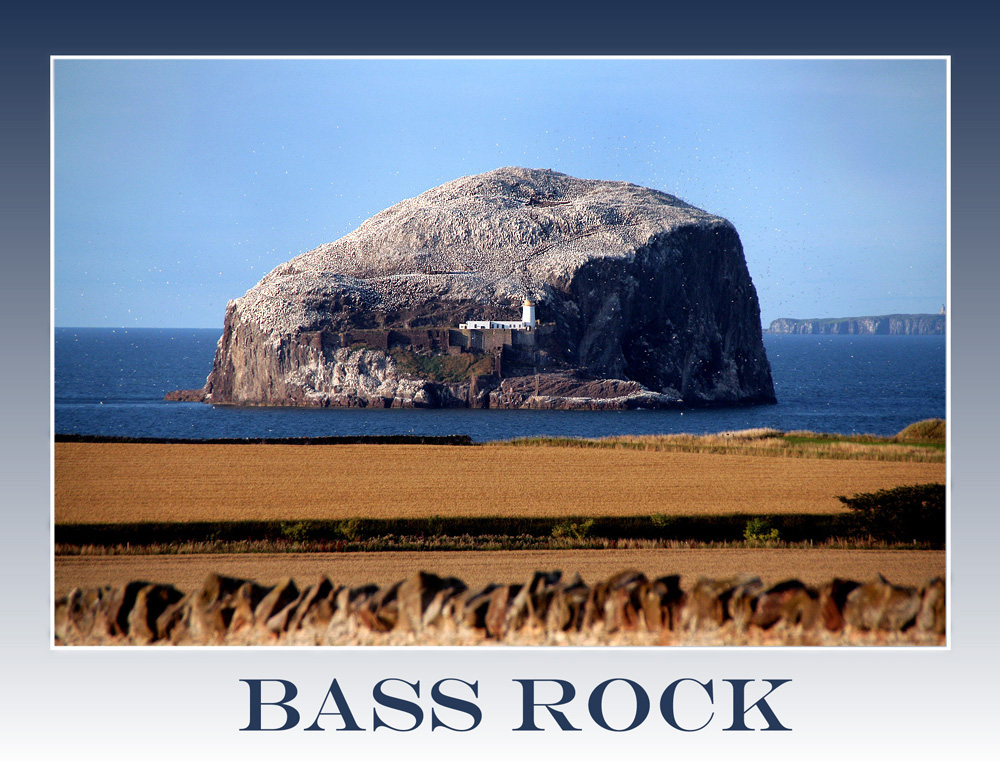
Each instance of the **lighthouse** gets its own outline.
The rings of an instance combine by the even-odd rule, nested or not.
[[[523,301],[522,308],[522,322],[526,329],[534,329],[536,325],[535,308],[535,303],[527,298]]]
[[[537,325],[535,314],[535,303],[526,297],[522,304],[522,318],[518,321],[496,320],[472,320],[458,324],[459,330],[499,330],[530,331],[535,329]]]

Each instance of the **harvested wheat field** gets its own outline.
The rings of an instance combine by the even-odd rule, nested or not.
[[[285,520],[451,516],[525,516],[610,515],[772,513],[838,513],[846,509],[835,497],[945,479],[945,463],[840,460],[612,449],[394,445],[280,445],[82,443],[55,443],[55,523],[85,523]]]
[[[355,587],[367,584],[389,585],[421,569],[443,576],[457,576],[473,587],[490,583],[524,583],[538,569],[558,569],[569,575],[577,571],[587,582],[607,578],[624,569],[637,569],[650,578],[679,573],[686,584],[695,582],[699,576],[723,577],[742,572],[753,573],[769,584],[795,577],[808,584],[819,584],[836,577],[869,580],[881,573],[893,583],[917,586],[946,573],[945,551],[752,549],[638,550],[593,551],[589,550],[497,552],[422,552],[113,556],[56,556],[54,595],[67,595],[74,587],[87,588],[118,586],[137,579],[171,585],[187,593],[198,589],[211,571],[272,586],[287,576],[306,581],[324,574],[337,583]]]

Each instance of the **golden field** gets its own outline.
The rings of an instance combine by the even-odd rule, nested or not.
[[[590,584],[626,569],[640,570],[650,578],[676,573],[681,575],[683,587],[689,588],[701,575],[719,579],[739,572],[753,572],[770,585],[793,577],[816,586],[836,577],[866,581],[882,572],[892,583],[919,586],[946,572],[945,551],[790,549],[689,549],[667,550],[638,549],[632,550],[559,550],[531,551],[307,553],[119,556],[56,556],[55,561],[55,596],[65,595],[74,587],[85,588],[124,584],[137,579],[173,585],[185,592],[197,591],[211,571],[272,586],[288,575],[303,585],[324,574],[336,583],[354,586],[368,584],[389,585],[422,568],[442,576],[457,576],[473,588],[488,583],[524,583],[537,570],[561,569],[567,575],[577,572]]]
[[[797,458],[604,448],[394,445],[272,445],[82,443],[55,443],[55,523],[173,522],[427,517],[432,516],[535,516],[770,513],[837,513],[846,509],[835,497],[945,479],[945,462],[899,462]]]

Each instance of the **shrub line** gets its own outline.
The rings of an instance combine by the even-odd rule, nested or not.
[[[432,516],[425,518],[354,518],[338,520],[293,520],[165,523],[56,524],[55,544],[66,547],[128,547],[175,546],[187,543],[283,546],[293,544],[321,551],[365,544],[396,545],[407,542],[420,546],[448,544],[458,548],[550,548],[568,546],[602,547],[615,542],[631,541],[697,543],[738,543],[748,546],[775,546],[848,540],[854,542],[899,542],[910,547],[912,538],[894,531],[891,536],[880,536],[877,525],[867,523],[859,528],[855,515],[850,511],[836,515],[808,514],[761,514],[612,516],[524,517],[485,516],[479,517]],[[939,535],[925,530],[913,538],[930,549],[944,547],[943,525]]]

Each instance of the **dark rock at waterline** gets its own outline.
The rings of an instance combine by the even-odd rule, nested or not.
[[[200,402],[205,401],[206,393],[203,389],[184,389],[169,392],[164,396],[165,401]]]

